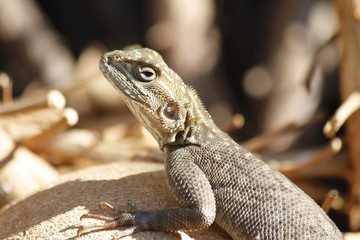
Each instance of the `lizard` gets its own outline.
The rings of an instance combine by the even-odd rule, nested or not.
[[[165,154],[164,167],[169,188],[179,202],[180,207],[153,211],[144,211],[137,208],[129,211],[118,210],[106,203],[101,203],[99,208],[111,210],[116,213],[115,217],[101,215],[85,214],[80,219],[91,218],[106,221],[95,225],[78,227],[78,236],[91,232],[119,228],[120,233],[113,237],[117,239],[141,231],[194,231],[207,228],[215,222],[234,239],[343,239],[342,233],[316,202],[292,182],[255,155],[239,145],[227,134],[221,131],[215,124],[194,89],[186,84],[164,61],[159,52],[146,48],[130,50],[115,50],[104,54],[101,58],[99,66],[106,79],[119,91],[128,107],[139,121],[152,135],[157,140],[159,147]]]

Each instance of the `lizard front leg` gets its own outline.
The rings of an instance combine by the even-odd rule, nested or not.
[[[168,177],[168,184],[182,206],[178,208],[165,209],[157,211],[142,211],[138,209],[128,212],[116,210],[109,205],[104,203],[100,204],[101,209],[105,210],[109,210],[113,212],[112,217],[88,214],[83,215],[80,219],[91,218],[101,220],[105,222],[96,225],[88,226],[81,226],[78,230],[78,236],[91,232],[119,228],[120,232],[113,239],[118,239],[122,237],[130,235],[136,232],[149,230],[156,231],[175,232],[179,230],[186,230],[190,231],[205,228],[211,225],[215,219],[216,211],[215,199],[210,184],[202,171],[191,160],[190,156],[184,156],[180,159],[178,154],[175,152],[168,155],[165,166]]]

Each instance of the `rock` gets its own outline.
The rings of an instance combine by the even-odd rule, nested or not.
[[[65,175],[55,184],[1,210],[0,215],[0,239],[76,239],[76,230],[75,226],[81,223],[85,225],[94,224],[97,220],[87,220],[80,221],[80,216],[86,213],[103,214],[107,212],[101,212],[98,206],[99,202],[107,202],[117,208],[125,210],[131,208],[127,205],[129,200],[137,204],[140,209],[153,210],[178,206],[177,202],[171,194],[167,186],[162,164],[138,162],[126,163],[117,162],[104,165],[95,166]],[[221,229],[215,225],[207,230],[187,233],[140,232],[124,238],[124,240],[135,239],[141,240],[150,239],[179,239],[179,235],[183,239],[232,239]],[[77,239],[111,239],[118,229],[85,234]]]

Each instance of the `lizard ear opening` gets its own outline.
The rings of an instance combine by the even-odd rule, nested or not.
[[[159,112],[160,119],[163,129],[167,131],[172,134],[176,134],[175,133],[184,129],[184,119],[185,115],[181,111],[181,109],[179,105],[176,101],[169,101],[159,108]]]
[[[178,106],[173,102],[169,102],[168,105],[167,103],[163,109],[163,115],[167,118],[173,120],[177,120],[178,118]]]

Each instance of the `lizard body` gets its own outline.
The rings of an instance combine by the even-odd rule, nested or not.
[[[221,227],[234,239],[342,239],[342,235],[335,225],[316,203],[288,179],[232,140],[227,134],[218,129],[193,89],[183,83],[180,77],[168,67],[158,53],[148,48],[124,51],[115,51],[104,54],[100,62],[100,68],[107,79],[120,92],[130,109],[140,122],[145,126],[158,142],[160,147],[165,153],[165,170],[170,188],[182,207],[157,211],[143,211],[119,212],[117,218],[110,218],[88,214],[82,217],[105,220],[106,224],[89,227],[80,227],[78,235],[114,227],[125,227],[117,237],[122,237],[138,231],[151,230],[173,232],[179,230],[192,231],[206,228],[215,222]]]

